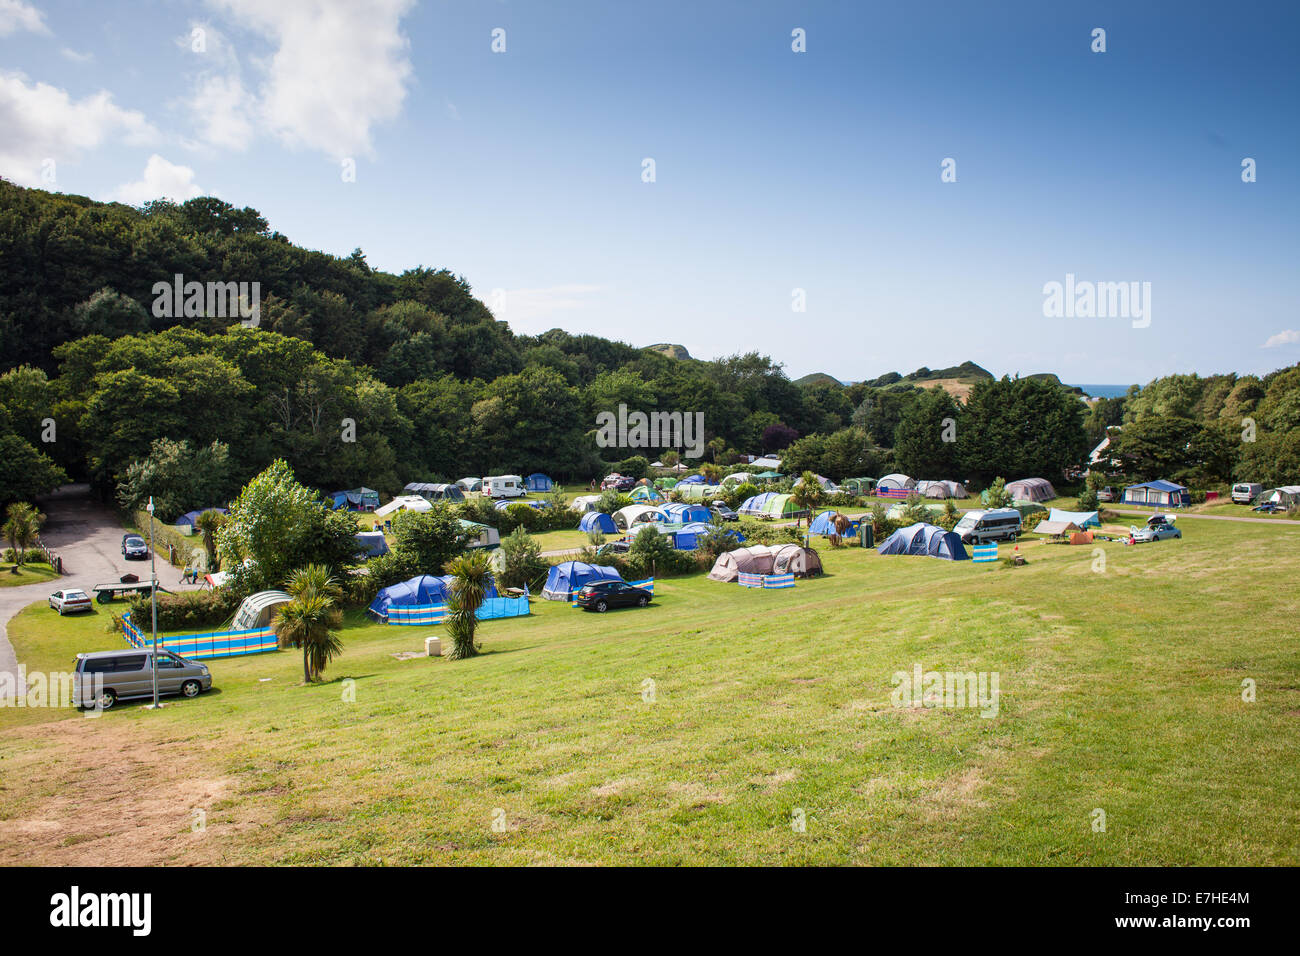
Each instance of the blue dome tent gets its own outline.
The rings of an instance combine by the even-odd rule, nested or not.
[[[581,516],[578,530],[589,533],[596,532],[607,534],[617,534],[617,528],[612,518],[607,514],[599,512],[589,512]]]
[[[428,605],[445,603],[450,590],[451,576],[421,575],[382,589],[367,610],[380,619],[386,618],[390,606]],[[489,582],[486,597],[498,597],[494,583]]]
[[[706,478],[700,474],[693,474],[681,479],[678,483],[679,485],[694,484],[703,484],[707,483]]]
[[[525,478],[524,483],[526,490],[532,492],[550,492],[554,486],[552,479],[547,475],[540,473],[534,473],[529,475]]]
[[[827,510],[820,513],[814,518],[809,527],[809,533],[830,537],[839,534],[835,527],[833,519],[837,512],[833,510]],[[853,533],[851,528],[844,533],[848,535]]]
[[[569,600],[575,590],[592,581],[622,581],[623,579],[616,568],[570,561],[551,567],[543,592],[543,598],[549,600]]]
[[[668,516],[669,522],[686,524],[694,522],[708,523],[711,519],[712,515],[708,508],[702,505],[696,505],[680,503],[670,503],[663,505],[660,509]]]
[[[929,556],[956,561],[969,559],[960,537],[954,532],[948,532],[936,526],[924,523],[919,523],[897,530],[881,543],[877,549],[881,555],[914,555]]]
[[[745,500],[737,511],[743,515],[761,515],[765,514],[764,505],[768,502],[778,497],[777,493],[773,492],[764,492]]]

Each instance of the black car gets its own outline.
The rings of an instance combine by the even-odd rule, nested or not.
[[[631,551],[631,542],[624,539],[602,544],[597,550],[597,555],[614,554],[625,554]]]
[[[719,501],[715,501],[709,510],[720,519],[724,521],[734,521],[739,520],[739,515],[733,510],[726,506],[725,502]]]
[[[648,590],[635,587],[619,581],[604,581],[586,585],[578,590],[574,599],[576,604],[586,610],[594,610],[598,612],[604,612],[613,607],[635,606],[644,607],[648,605],[652,596]]]
[[[122,553],[125,559],[146,559],[150,556],[148,546],[144,538],[137,534],[128,534],[123,536],[122,543]]]

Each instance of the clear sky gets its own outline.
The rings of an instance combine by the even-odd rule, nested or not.
[[[1054,371],[1070,382],[1143,382],[1167,372],[1266,371],[1300,361],[1300,3],[967,2],[887,3],[656,2],[328,0],[0,0],[0,174],[22,184],[132,202],[209,193],[258,209],[293,242],[345,256],[359,246],[376,268],[450,267],[519,331],[584,330],[639,344],[677,342],[704,358],[757,349],[785,363],[791,376],[822,370],[846,380],[974,360],[997,374]],[[1136,329],[1129,318],[1044,317],[1044,286],[1069,274],[1084,282],[1150,282],[1150,324]],[[955,159],[956,182],[940,182],[943,159]],[[1245,157],[1255,159],[1257,182],[1241,181]],[[792,51],[794,29],[806,31],[806,53]],[[1093,29],[1105,29],[1106,52],[1093,52]],[[643,182],[643,159],[655,160],[655,182]],[[792,310],[793,290],[804,289],[806,312]],[[494,29],[504,29],[504,52],[492,51]]]

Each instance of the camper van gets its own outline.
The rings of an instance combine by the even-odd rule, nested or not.
[[[1263,492],[1263,485],[1256,483],[1238,483],[1233,485],[1231,493],[1232,501],[1238,504],[1250,504]]]
[[[1022,525],[1020,512],[1012,508],[1001,509],[977,510],[967,512],[953,529],[960,536],[963,543],[974,544],[983,544],[1002,540],[1015,541]]]
[[[512,475],[488,476],[482,479],[482,496],[492,498],[511,498],[523,496],[525,492],[520,476]]]

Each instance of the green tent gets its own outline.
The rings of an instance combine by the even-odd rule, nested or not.
[[[852,494],[863,495],[870,494],[874,488],[875,484],[875,479],[864,477],[846,478],[842,484],[842,489]]]
[[[1048,509],[1040,503],[1025,499],[1015,499],[1011,506],[1021,513],[1022,519],[1037,512],[1048,513]]]
[[[661,490],[671,489],[678,484],[678,479],[671,477],[661,477],[654,480],[654,486]]]
[[[752,476],[752,477],[765,480],[777,480],[785,476],[774,471],[768,470],[769,471],[762,472]]]
[[[762,517],[769,518],[794,518],[808,515],[807,510],[801,510],[790,494],[777,494],[762,504]]]

